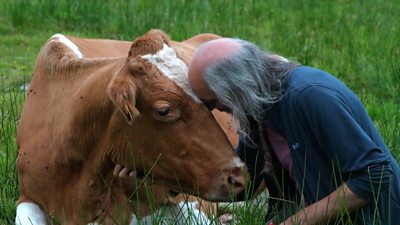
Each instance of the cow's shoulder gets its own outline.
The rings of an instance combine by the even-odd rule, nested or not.
[[[47,77],[56,76],[60,77],[63,74],[68,74],[75,73],[76,70],[82,70],[86,68],[93,67],[99,68],[103,65],[109,64],[111,62],[120,57],[108,57],[106,54],[101,57],[85,57],[85,52],[81,50],[82,47],[77,45],[76,42],[77,38],[72,38],[68,36],[61,34],[52,35],[42,47],[37,58],[35,66],[35,74],[46,74]]]
[[[36,66],[45,66],[49,69],[51,68],[55,69],[59,67],[66,66],[70,64],[74,61],[84,58],[84,56],[77,45],[76,45],[66,36],[62,34],[55,34],[47,40],[47,41],[43,46],[39,54]]]

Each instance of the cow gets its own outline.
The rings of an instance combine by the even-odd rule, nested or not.
[[[50,38],[42,47],[37,58],[19,123],[17,134],[18,155],[16,160],[20,194],[17,204],[16,224],[128,224],[132,213],[141,214],[131,201],[141,184],[148,182],[172,191],[193,194],[212,201],[226,201],[245,189],[247,173],[244,164],[234,152],[229,140],[213,116],[193,93],[187,82],[187,66],[195,48],[204,42],[219,37],[211,34],[198,35],[181,42],[170,40],[166,34],[159,30],[152,30],[132,42],[92,39],[85,39],[57,34]],[[117,163],[135,171],[138,176],[134,179],[126,180],[113,176],[112,171]]]

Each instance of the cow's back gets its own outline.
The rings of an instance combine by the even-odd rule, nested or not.
[[[77,45],[85,58],[103,58],[122,57],[126,57],[133,42],[117,40],[101,39],[92,39],[80,38],[72,36],[67,37],[76,45]]]

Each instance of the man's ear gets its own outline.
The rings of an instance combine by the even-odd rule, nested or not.
[[[137,118],[140,114],[136,107],[136,99],[137,87],[133,80],[134,78],[128,75],[129,71],[124,71],[126,72],[121,72],[114,77],[108,87],[108,92],[111,99],[115,105],[123,114],[129,124],[132,124],[135,118]]]

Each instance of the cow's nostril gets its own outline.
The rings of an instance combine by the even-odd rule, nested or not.
[[[227,182],[230,187],[237,193],[241,192],[244,188],[245,186],[245,179],[246,181],[245,174],[246,174],[242,167],[237,167],[231,171],[231,173],[227,178]]]
[[[231,176],[229,176],[227,180],[229,186],[231,186],[235,187],[236,185],[236,183],[235,178],[234,178]]]
[[[238,176],[232,175],[228,177],[227,180],[228,184],[231,185],[237,186],[244,185],[244,180],[245,180],[243,176]]]
[[[227,180],[228,184],[233,185],[235,184],[235,181],[230,175]]]

